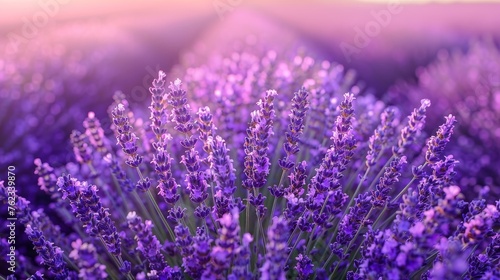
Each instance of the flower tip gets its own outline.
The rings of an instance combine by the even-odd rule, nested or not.
[[[174,86],[179,87],[180,87],[182,83],[180,79],[178,77],[174,82]]]
[[[253,240],[253,238],[251,234],[249,233],[245,233],[242,238],[242,241],[244,245],[246,245],[250,244]]]
[[[428,107],[431,105],[431,101],[428,99],[423,99],[422,98],[421,103],[422,106],[427,108]]]
[[[160,70],[159,69],[158,76],[160,80],[166,77],[166,73],[164,71]]]
[[[136,218],[137,216],[136,212],[134,211],[132,211],[128,213],[127,216],[127,220],[131,220]]]

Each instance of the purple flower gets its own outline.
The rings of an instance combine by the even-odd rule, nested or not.
[[[202,279],[220,279],[223,274],[230,268],[230,264],[235,257],[236,250],[240,246],[239,235],[240,230],[239,223],[239,212],[237,208],[234,208],[231,212],[224,214],[219,220],[221,227],[219,230],[219,235],[216,241],[216,246],[213,247],[210,254],[211,260],[202,276]]]
[[[43,163],[38,157],[34,162],[36,167],[34,172],[38,177],[38,184],[43,191],[50,195],[52,199],[57,200],[60,198],[60,192],[58,192],[56,183],[58,179],[54,173],[54,169],[47,163]]]
[[[366,157],[366,164],[369,168],[374,165],[379,157],[387,146],[395,133],[396,127],[399,122],[396,115],[397,111],[394,107],[390,107],[385,109],[381,116],[381,124],[377,128],[374,133],[369,139],[369,150]]]
[[[188,172],[186,176],[187,188],[190,193],[190,199],[195,203],[203,203],[208,196],[208,184],[205,178],[205,174],[200,169],[200,165],[201,161],[197,151],[194,149],[189,149],[182,157],[181,162],[185,165]]]
[[[159,190],[159,195],[165,199],[168,203],[175,204],[179,200],[180,196],[177,192],[179,186],[176,181],[172,173],[172,159],[169,153],[163,148],[157,147],[157,150],[153,157],[152,162],[155,168],[156,173],[159,178],[159,182],[157,187]]]
[[[165,111],[164,97],[165,90],[165,86],[164,88],[166,74],[162,71],[159,71],[158,78],[153,80],[153,86],[149,88],[152,98],[151,104],[149,108],[151,110],[151,114],[150,118],[151,122],[151,128],[155,135],[157,139],[166,133],[166,129],[165,125],[168,121],[167,115]]]
[[[42,259],[42,264],[44,264],[48,267],[50,272],[55,279],[72,279],[68,277],[71,275],[68,271],[66,264],[63,258],[63,253],[60,248],[47,241],[43,234],[37,227],[32,227],[29,223],[26,227],[26,233],[28,237],[32,242],[35,247],[34,248]]]
[[[169,210],[169,213],[166,219],[176,225],[180,224],[181,223],[183,218],[184,218],[186,209],[179,206],[175,206]]]
[[[278,279],[282,280],[286,279],[285,274],[284,268],[286,264],[285,262],[287,258],[288,249],[287,243],[288,239],[287,236],[288,230],[288,226],[285,220],[281,217],[274,217],[271,225],[267,233],[268,242],[266,245],[266,260],[261,268],[259,269],[261,273],[261,279],[265,279],[267,280],[274,279]]]
[[[108,276],[106,272],[106,266],[102,264],[98,263],[97,254],[96,248],[91,244],[87,243],[83,243],[81,239],[77,239],[77,240],[71,243],[73,250],[69,253],[69,257],[75,261],[78,265],[79,269],[79,277],[85,279],[102,279]]]
[[[364,193],[355,198],[354,205],[350,209],[349,213],[343,217],[339,224],[339,231],[337,237],[337,242],[344,245],[350,242],[357,232],[360,227],[364,225],[369,217],[366,216],[370,208],[371,195],[367,193]]]
[[[121,241],[114,223],[110,218],[109,210],[103,207],[97,194],[97,187],[94,185],[90,185],[86,182],[81,182],[81,191],[79,195],[80,203],[86,208],[90,208],[92,215],[87,230],[88,233],[95,236],[99,236],[105,244],[110,253],[116,256],[121,256]]]
[[[297,261],[295,268],[297,271],[298,275],[298,279],[302,280],[306,280],[311,278],[309,277],[314,273],[313,269],[314,265],[312,263],[311,259],[305,255],[299,254],[296,259]]]
[[[269,172],[270,164],[268,155],[269,147],[269,139],[273,133],[272,131],[275,114],[273,102],[277,93],[275,90],[267,90],[264,99],[259,100],[258,104],[260,109],[252,112],[250,125],[247,131],[247,136],[244,143],[246,157],[245,158],[245,169],[246,179],[243,184],[246,189],[257,189],[261,188],[265,185],[267,176]]]
[[[142,161],[142,156],[138,155],[137,151],[138,149],[137,142],[138,138],[135,133],[132,132],[132,127],[129,118],[126,114],[126,110],[124,105],[120,103],[111,112],[114,124],[116,128],[116,135],[117,142],[122,148],[123,152],[128,156],[126,163],[130,166],[135,168],[139,166]]]
[[[393,147],[393,153],[398,156],[401,156],[406,150],[415,140],[416,136],[421,132],[425,123],[425,118],[426,118],[425,114],[427,109],[431,104],[430,100],[424,98],[421,102],[421,106],[413,111],[409,117],[408,124],[401,130],[401,134],[397,146]]]
[[[391,191],[390,187],[394,184],[399,181],[399,177],[401,176],[401,171],[403,167],[406,163],[406,157],[404,156],[400,158],[394,158],[388,167],[387,166],[384,173],[375,186],[375,190],[372,191],[371,195],[372,199],[372,203],[374,207],[383,207],[389,202],[390,196],[387,194]]]
[[[144,257],[148,262],[149,266],[152,270],[161,271],[167,267],[167,265],[162,254],[160,253],[161,246],[157,238],[152,233],[153,225],[151,221],[147,220],[143,222],[141,217],[137,216],[136,212],[130,212],[127,216],[128,225],[131,230],[136,234],[135,238],[137,242],[137,250],[141,252]]]
[[[179,132],[185,134],[190,134],[192,129],[194,128],[193,122],[190,113],[190,107],[187,103],[186,95],[186,91],[181,88],[182,83],[180,79],[176,79],[169,87],[170,91],[166,97],[168,104],[173,107],[171,115],[172,121],[176,122],[175,129]],[[187,149],[188,149],[192,146],[191,139],[187,139],[182,145]]]
[[[292,168],[295,164],[291,157],[299,152],[299,148],[298,144],[299,138],[303,132],[305,125],[305,116],[308,109],[308,100],[307,100],[309,93],[305,88],[301,88],[300,90],[294,93],[294,97],[292,99],[292,107],[291,112],[289,115],[289,121],[288,130],[285,134],[285,138],[286,140],[283,146],[286,156],[278,161],[279,164],[282,168],[287,170]]]
[[[215,177],[215,181],[217,184],[215,189],[216,191],[221,190],[225,196],[232,196],[236,190],[235,181],[235,177],[233,163],[228,154],[229,150],[227,149],[225,141],[219,136],[217,136],[214,138],[208,137],[207,142],[210,148],[210,155],[208,159],[211,165],[210,167],[213,172]]]
[[[440,126],[438,132],[437,130],[436,136],[432,136],[427,143],[428,149],[425,156],[427,162],[431,164],[437,162],[447,143],[448,143],[453,132],[454,125],[456,121],[454,116],[448,115],[444,124]]]
[[[194,257],[196,262],[201,270],[196,274],[201,274],[206,266],[210,261],[211,257],[210,255],[211,251],[211,247],[212,241],[203,228],[198,228],[196,234],[193,238]]]
[[[208,106],[200,108],[199,109],[197,113],[198,117],[198,118],[197,122],[199,134],[199,138],[204,144],[203,148],[206,153],[210,153],[210,148],[208,142],[209,137],[213,137],[215,133],[215,129],[216,129],[213,123],[213,116]]]
[[[250,248],[250,244],[253,240],[252,236],[248,233],[244,233],[242,239],[241,246],[235,250],[235,259],[233,263],[231,274],[227,275],[229,280],[238,280],[236,279],[250,280],[254,278],[249,270],[249,260],[251,255]]]
[[[83,164],[88,163],[90,162],[91,158],[90,152],[88,146],[86,142],[86,136],[80,132],[76,130],[73,130],[70,137],[76,159],[79,162]]]
[[[235,180],[236,178],[234,172],[233,162],[229,156],[229,150],[227,149],[225,141],[221,137],[217,136],[214,138],[208,137],[207,142],[210,152],[208,159],[210,164],[210,168],[213,173],[216,184],[214,190],[216,191],[217,197],[215,200],[215,207],[214,211],[219,214],[217,215],[222,218],[222,214],[229,212],[230,209],[237,207],[241,210],[243,210],[240,199],[234,199],[233,195],[236,189]]]
[[[500,214],[494,205],[489,205],[484,208],[484,210],[465,221],[463,225],[466,231],[463,234],[463,242],[475,244],[485,238],[493,232],[493,228],[494,222],[498,218]]]
[[[107,140],[104,135],[104,131],[101,126],[100,122],[96,117],[94,112],[89,112],[88,117],[84,120],[83,124],[86,129],[85,132],[92,146],[102,155],[108,154],[109,150]]]
[[[86,228],[87,233],[93,236],[99,236],[106,245],[108,251],[112,254],[117,256],[121,255],[120,240],[118,233],[110,217],[109,210],[103,207],[99,197],[97,194],[97,187],[94,185],[90,185],[86,182],[80,182],[68,175],[58,178],[58,185],[63,194],[63,199],[68,199],[73,209],[75,215],[83,224]]]

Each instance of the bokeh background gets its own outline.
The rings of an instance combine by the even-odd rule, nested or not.
[[[343,64],[345,68],[354,70],[368,92],[387,102],[411,109],[422,97],[430,98],[437,109],[428,116],[434,127],[441,123],[443,114],[458,113],[460,133],[451,149],[460,151],[464,184],[473,188],[478,185],[499,186],[498,173],[500,107],[500,58],[497,51],[500,41],[500,4],[496,1],[326,1],[258,1],[246,0],[156,1],[110,0],[106,1],[52,0],[0,0],[0,165],[5,171],[9,164],[17,167],[20,194],[29,197],[38,189],[33,162],[38,157],[56,167],[74,159],[68,137],[73,128],[82,129],[82,122],[89,111],[94,111],[103,122],[103,126],[109,125],[106,111],[116,90],[122,91],[131,103],[145,108],[149,102],[148,87],[157,71],[162,69],[168,72],[177,64],[188,59],[191,52],[207,56],[234,46],[244,40],[256,40],[279,51],[292,47],[302,47],[318,57]],[[346,45],[356,52],[346,56]],[[32,201],[45,200],[43,196],[35,196]],[[371,30],[373,36],[366,36],[366,29]]]

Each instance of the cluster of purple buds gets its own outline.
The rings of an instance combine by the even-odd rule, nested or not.
[[[366,92],[342,66],[298,54],[291,58],[275,52],[266,52],[264,59],[250,52],[231,52],[228,56],[202,66],[181,65],[171,74],[160,72],[152,82],[150,107],[132,111],[126,96],[117,93],[111,110],[112,126],[106,127],[97,119],[98,111],[83,116],[85,133],[73,132],[70,137],[77,160],[57,168],[38,160],[34,162],[40,188],[52,197],[56,207],[33,209],[30,202],[17,194],[13,209],[43,263],[35,263],[36,259],[25,257],[27,264],[14,273],[16,277],[71,279],[78,277],[88,279],[305,279],[497,279],[499,274],[499,238],[497,232],[500,222],[498,197],[487,197],[487,190],[472,197],[465,196],[456,180],[459,155],[448,154],[447,146],[454,141],[455,122],[461,118],[449,115],[434,135],[425,142],[427,114],[431,101],[424,99],[414,111],[387,106]],[[0,190],[0,200],[8,203],[9,185],[3,181]],[[118,140],[115,148],[106,137],[109,128]],[[399,122],[402,113],[409,113],[408,122]],[[167,77],[174,77],[173,82],[166,88]],[[175,76],[183,74],[186,86]],[[49,219],[49,212],[58,215],[58,219]]]

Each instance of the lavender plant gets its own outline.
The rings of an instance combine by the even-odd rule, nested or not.
[[[460,120],[457,127],[459,132],[457,139],[450,147],[462,163],[456,167],[460,171],[458,175],[462,185],[473,188],[485,184],[489,186],[489,191],[494,192],[495,196],[499,195],[497,186],[500,186],[500,178],[496,169],[499,164],[498,159],[500,154],[497,143],[500,136],[500,116],[499,112],[500,104],[499,93],[500,53],[498,47],[493,40],[477,40],[470,43],[467,51],[455,50],[442,50],[431,64],[417,71],[418,84],[399,84],[393,87],[393,101],[402,104],[410,104],[421,98],[428,98],[436,105],[436,109],[429,112],[429,119],[434,122],[441,118],[441,110],[455,114]],[[467,153],[460,152],[466,148]]]
[[[39,159],[35,161],[40,188],[53,198],[53,205],[63,224],[59,226],[41,210],[32,209],[28,201],[18,195],[15,208],[39,257],[25,261],[10,278],[103,279],[499,279],[500,200],[491,205],[481,198],[466,198],[454,179],[458,163],[453,156],[446,154],[446,146],[453,138],[456,118],[450,114],[427,141],[423,132],[431,102],[425,99],[403,120],[401,111],[375,100],[338,65],[298,54],[292,60],[279,58],[275,52],[268,52],[261,57],[251,52],[242,52],[200,67],[183,67],[187,75],[184,84],[177,78],[167,87],[167,74],[160,72],[152,84],[150,111],[132,108],[124,96],[117,95],[109,112],[113,121],[111,127],[102,127],[95,113],[90,113],[84,122],[85,132],[72,132],[71,139],[77,161],[71,168],[57,169]],[[8,189],[1,182],[0,200],[6,201]],[[113,130],[114,139],[106,139],[102,131]]]

